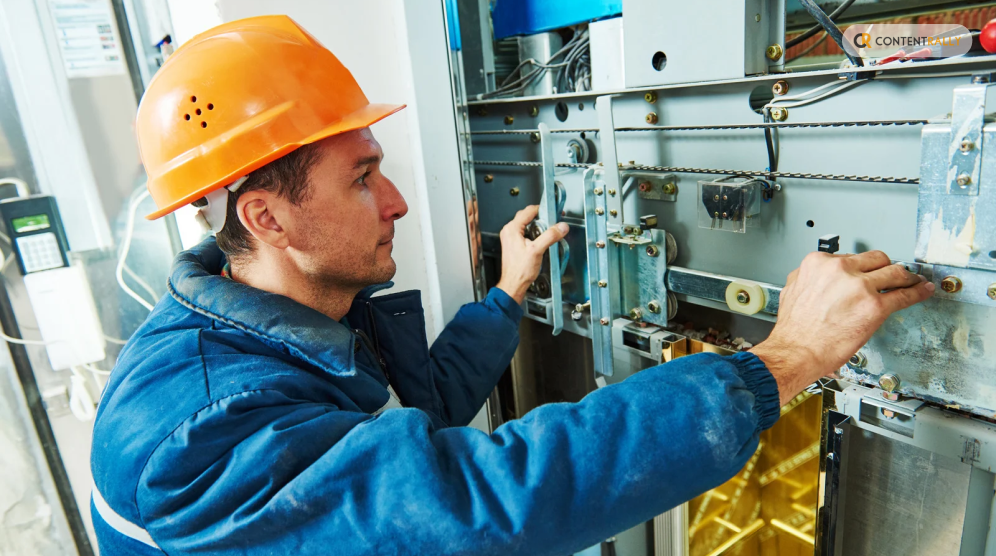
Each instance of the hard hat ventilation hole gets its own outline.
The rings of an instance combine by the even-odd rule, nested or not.
[[[200,108],[199,108],[195,110],[196,115],[201,115],[202,113],[202,112]]]
[[[208,124],[207,123],[206,121],[202,121],[201,123],[201,127],[204,128],[206,128]]]
[[[209,110],[213,110],[214,108],[214,107],[213,103],[209,103],[207,106],[208,111]]]
[[[191,118],[190,114],[185,114],[184,117],[185,120],[189,121]]]
[[[196,103],[197,101],[197,97],[195,96],[191,96],[190,99],[192,103]]]

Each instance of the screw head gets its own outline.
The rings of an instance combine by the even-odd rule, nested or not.
[[[994,283],[989,286],[987,293],[988,297],[994,300],[996,300],[996,283]]]
[[[646,254],[651,257],[658,257],[660,253],[659,247],[655,245],[648,245],[646,249]]]
[[[672,195],[676,193],[677,192],[677,188],[675,184],[669,182],[663,186],[663,191],[665,194]]]
[[[514,187],[510,189],[509,194],[514,197],[514,196],[518,196],[520,192],[520,190],[518,187]]]
[[[610,209],[610,216],[614,217],[617,216],[618,212],[616,210],[612,209],[611,211]]]
[[[879,384],[883,390],[887,392],[892,393],[899,388],[901,382],[898,376],[892,373],[883,375],[879,379]]]
[[[572,311],[571,316],[572,320],[575,321],[581,321],[583,317],[583,313],[575,309],[575,311]]]
[[[772,89],[773,94],[777,96],[782,96],[788,93],[789,89],[789,85],[787,81],[783,80],[778,80],[773,84]]]
[[[495,177],[491,174],[488,174],[484,176],[484,181],[485,183],[489,183],[493,182],[494,178]]]
[[[715,195],[714,197],[714,201],[718,201],[720,200],[720,196],[719,195]]]
[[[963,286],[962,281],[958,278],[954,276],[948,276],[943,279],[941,283],[942,290],[946,292],[951,294],[959,292]]]
[[[772,119],[779,122],[787,120],[788,116],[788,110],[784,108],[778,107],[773,107],[770,112]]]
[[[723,212],[722,215],[723,218],[728,218],[728,214],[727,212]]]
[[[657,96],[656,92],[647,92],[644,96],[645,101],[649,103],[655,103],[657,100]]]
[[[956,179],[956,183],[961,187],[966,187],[972,183],[972,179],[970,175],[966,173],[958,175]]]
[[[761,20],[761,13],[760,15],[759,13],[755,15],[755,22],[760,22]]]
[[[508,116],[505,116],[504,121],[505,125],[512,125],[514,122],[514,117],[510,115],[506,115]]]
[[[600,208],[596,208],[594,212],[598,215],[604,215],[604,209]]]
[[[661,313],[662,308],[659,302],[652,300],[647,305],[648,310],[652,313],[657,314]]]
[[[606,288],[607,286],[607,281],[603,280],[599,280],[601,281],[598,281],[598,286],[601,288]]]
[[[596,247],[600,249],[605,248],[605,242],[599,241],[597,242],[596,243]]]
[[[599,320],[600,324],[604,326],[608,326],[609,324],[609,319],[607,318],[603,318]]]
[[[782,57],[784,51],[780,44],[773,44],[767,48],[765,53],[768,58],[773,61],[776,61]]]
[[[616,192],[617,191],[613,189],[609,189],[608,192],[609,195],[611,196],[615,196]]]
[[[959,148],[961,152],[966,153],[972,151],[975,147],[975,143],[967,138],[966,138],[961,141]]]
[[[638,187],[640,192],[648,192],[651,190],[652,186],[649,182],[641,182]]]
[[[742,305],[747,305],[750,301],[750,297],[749,293],[741,289],[736,296],[737,302]]]
[[[860,352],[850,357],[848,362],[851,366],[859,368],[863,368],[867,362],[866,357]]]
[[[629,315],[632,320],[641,320],[643,315],[642,309],[637,307],[630,310]]]
[[[594,193],[597,197],[598,196],[602,195],[603,191],[601,188],[596,188],[594,189]]]
[[[651,112],[646,115],[645,119],[646,123],[653,125],[658,123],[659,119],[657,114],[653,112]]]
[[[537,117],[539,113],[539,109],[538,106],[534,105],[530,107],[529,115],[532,117]]]
[[[530,138],[532,142],[537,144],[541,142],[541,137],[539,133],[535,132],[530,134]]]

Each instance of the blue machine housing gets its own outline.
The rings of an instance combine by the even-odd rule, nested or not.
[[[611,16],[621,15],[622,11],[622,0],[496,0],[492,13],[493,27],[496,40],[519,35],[529,35],[553,30]]]

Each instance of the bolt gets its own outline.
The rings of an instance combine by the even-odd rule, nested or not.
[[[755,16],[755,20],[756,22],[760,22],[761,20],[761,14],[756,14]]]
[[[942,280],[941,285],[942,290],[948,293],[953,294],[959,292],[962,288],[963,285],[961,280],[954,276],[947,276]]]
[[[599,280],[601,281],[598,281],[598,286],[601,288],[606,288],[607,286],[607,281],[603,280]]]
[[[894,419],[895,417],[895,412],[892,410],[886,409],[882,409],[882,415],[887,419]]]
[[[661,313],[662,309],[659,302],[655,301],[650,301],[647,305],[648,310],[652,313],[657,314]]]
[[[994,300],[996,300],[996,283],[994,283],[989,286],[987,293],[988,297]]]
[[[728,213],[723,211],[722,216],[724,219],[728,217]]]
[[[575,309],[575,311],[580,313],[585,311],[585,310],[590,308],[590,301],[582,304],[580,303],[576,304]]]
[[[541,141],[541,137],[539,133],[535,132],[530,134],[530,138],[533,143],[540,143]]]
[[[773,44],[766,49],[766,55],[771,61],[776,61],[782,57],[783,53],[783,49],[781,45],[777,44]]]
[[[630,318],[635,321],[642,319],[643,313],[642,309],[637,307],[630,310],[629,313]]]
[[[638,187],[641,192],[648,192],[650,191],[652,187],[650,183],[648,182],[641,182]]]
[[[653,125],[658,123],[658,116],[656,113],[652,112],[646,115],[645,119],[647,124],[649,124]]]
[[[660,253],[659,247],[655,245],[648,245],[646,249],[646,254],[651,257],[658,257]]]
[[[538,106],[534,105],[530,107],[529,115],[532,117],[537,117],[539,113],[539,109]]]
[[[600,319],[600,324],[604,326],[608,326],[609,324],[609,319],[607,318],[604,318]]]
[[[901,383],[899,377],[894,374],[884,374],[879,379],[879,384],[883,390],[890,393],[894,393],[899,387]]]
[[[517,187],[512,187],[509,192],[511,196],[518,196],[521,190]]]
[[[863,354],[859,352],[851,356],[848,362],[852,366],[858,368],[862,368],[866,366],[867,360]]]
[[[618,213],[617,210],[612,209],[612,210],[608,211],[610,212],[610,216],[614,217],[617,216]]]
[[[597,242],[596,243],[596,247],[600,249],[606,248],[605,247],[605,242],[599,241]]]
[[[969,139],[967,137],[961,141],[960,146],[960,152],[967,153],[971,151],[975,148],[975,143]]]
[[[596,188],[594,189],[594,193],[597,197],[598,196],[602,195],[603,191],[601,188]]]
[[[514,122],[514,117],[510,115],[506,115],[508,116],[505,116],[504,121],[505,125],[512,125]]]
[[[783,80],[779,80],[773,84],[772,89],[773,94],[777,96],[782,96],[786,94],[789,90],[789,85],[787,81]]]
[[[719,201],[720,198],[719,195],[715,195],[714,197],[714,201]]]
[[[600,208],[596,208],[595,211],[596,214],[600,216],[603,215],[604,215],[604,209]]]
[[[714,218],[718,218],[720,215],[719,211],[714,213]]]
[[[737,302],[742,305],[747,305],[750,301],[750,297],[747,291],[741,290],[736,295]]]
[[[669,182],[663,186],[663,192],[668,195],[672,195],[676,193],[677,192],[677,188],[675,184]]]
[[[485,183],[489,183],[493,182],[494,178],[495,177],[491,174],[488,174],[484,176],[484,181]]]
[[[778,107],[772,108],[770,113],[773,120],[778,121],[783,121],[787,120],[788,116],[788,110],[784,108]]]
[[[654,92],[647,92],[644,96],[645,101],[652,104],[657,102],[657,94]]]
[[[970,175],[966,173],[964,173],[957,176],[956,181],[960,187],[964,188],[972,183],[972,179]]]
[[[616,192],[617,191],[613,189],[609,189],[608,192],[610,196],[615,196]]]
[[[728,200],[728,196],[727,195],[723,195],[723,201],[727,201]]]

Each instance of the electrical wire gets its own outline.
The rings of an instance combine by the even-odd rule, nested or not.
[[[2,339],[9,343],[21,345],[30,345],[45,346],[49,345],[48,343],[43,341],[37,340],[28,340],[16,338],[7,335],[0,331],[0,339]]]
[[[856,86],[867,82],[867,80],[862,80],[858,81],[834,81],[796,95],[792,95],[775,98],[770,102],[762,107],[762,110],[769,110],[776,107],[781,108],[790,108],[802,106],[816,102],[834,95]],[[811,96],[820,93],[816,96]]]
[[[555,82],[559,85],[561,76],[570,61],[569,57],[575,53],[576,49],[583,47],[582,43],[587,39],[588,33],[587,29],[581,30],[575,28],[575,33],[571,40],[555,53],[544,63],[537,62],[534,58],[522,61],[495,91],[478,95],[479,100],[506,95],[512,95],[523,91],[549,70],[556,69],[560,72]],[[537,68],[523,76],[513,79],[526,65],[532,65]],[[563,56],[565,61],[558,63],[554,62]]]
[[[149,293],[152,300],[156,300],[160,297],[147,282],[136,273],[126,264],[123,268],[124,272],[133,280],[139,284],[145,291]]]
[[[786,42],[784,47],[785,51],[803,42],[818,33],[819,31],[824,29],[823,26],[817,23],[798,36]],[[833,20],[844,13],[856,0],[847,0],[827,16],[831,20]]]
[[[843,34],[833,21],[827,15],[815,2],[815,0],[800,0],[801,4],[817,21],[843,51],[853,66],[860,67],[864,66],[862,59],[849,53],[843,44]]]
[[[139,295],[126,284],[123,277],[124,268],[131,245],[134,233],[136,213],[140,204],[150,195],[147,189],[130,202],[125,235],[122,245],[122,250],[119,257],[115,275],[119,285],[127,294],[144,307],[151,312],[154,308],[152,304]]]
[[[127,340],[122,340],[124,339],[117,338],[104,334],[103,336],[105,340],[111,343],[119,345],[125,345],[127,344]]]
[[[806,56],[817,48],[823,43],[824,43],[829,36],[829,33],[824,33],[822,37],[816,41],[811,45],[795,56],[791,58],[785,60],[785,64],[787,64]]]

